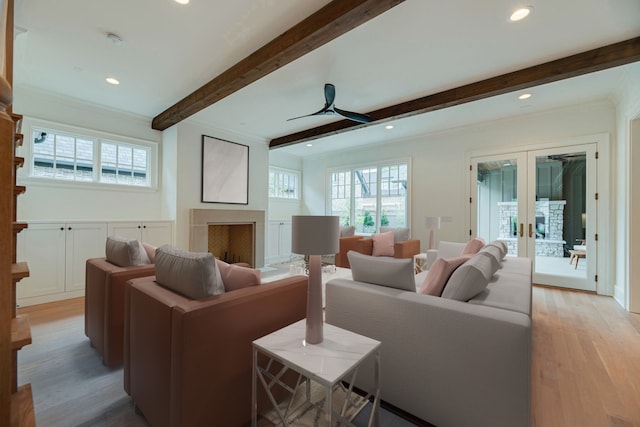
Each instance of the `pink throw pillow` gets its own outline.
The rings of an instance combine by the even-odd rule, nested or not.
[[[372,256],[394,256],[394,235],[393,231],[382,233],[372,235],[373,245]]]
[[[472,254],[468,254],[453,258],[437,258],[429,269],[419,293],[436,296],[441,296],[445,286],[452,273],[461,265],[472,257]]]
[[[142,245],[148,257],[151,264],[155,264],[155,259],[156,247],[147,243],[143,242],[142,241]]]
[[[229,292],[235,290],[247,287],[260,285],[261,281],[261,275],[259,270],[254,269],[227,263],[218,259],[216,259],[217,266],[220,272],[223,283],[224,284],[225,292]]]
[[[467,243],[463,249],[461,255],[472,254],[476,254],[483,247],[485,243],[484,239],[480,237],[476,237],[468,242]]]

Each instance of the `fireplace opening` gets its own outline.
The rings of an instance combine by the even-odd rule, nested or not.
[[[208,224],[208,252],[212,253],[215,257],[228,263],[236,263],[240,262],[249,264],[255,268],[255,223],[234,223],[232,224]]]

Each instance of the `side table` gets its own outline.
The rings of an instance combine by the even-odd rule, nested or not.
[[[366,398],[374,397],[368,427],[379,424],[378,414],[380,402],[379,384],[380,342],[332,325],[324,323],[324,339],[322,343],[313,345],[304,343],[306,320],[304,319],[254,341],[253,342],[252,411],[252,427],[257,426],[257,385],[258,379],[265,390],[283,425],[289,426],[289,418],[303,408],[291,408],[291,403],[298,387],[291,389],[279,380],[289,368],[299,374],[298,386],[302,378],[306,378],[306,399],[302,407],[313,405],[322,409],[327,426],[331,426],[334,421],[339,421],[348,425],[354,425],[343,416],[354,393],[352,389],[361,363],[371,355],[374,355],[374,390],[370,391]],[[291,391],[291,401],[284,412],[280,409],[271,392],[272,387],[280,385]],[[343,386],[341,381],[346,379],[349,384],[344,405],[339,413],[333,408],[332,397],[334,389]],[[325,403],[323,408],[310,400],[310,381],[320,384],[325,390]],[[278,361],[285,367],[274,376],[268,371],[273,361]],[[270,360],[266,367],[258,366],[258,352],[267,356]]]
[[[414,254],[413,260],[414,258],[414,270],[415,274],[417,274],[423,272],[426,265],[427,259],[427,253],[419,253],[415,255]]]

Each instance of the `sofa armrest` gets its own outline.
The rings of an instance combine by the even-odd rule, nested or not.
[[[373,239],[369,238],[362,238],[362,239],[358,241],[354,249],[357,252],[361,254],[368,255],[372,255],[373,249]]]
[[[335,261],[335,266],[345,268],[351,268],[348,260],[347,253],[351,250],[356,250],[357,242],[364,238],[361,236],[347,236],[345,237],[340,237],[339,242],[339,252],[336,256]]]
[[[416,255],[420,253],[420,240],[413,239],[409,240],[400,242],[394,244],[394,258],[412,258]]]
[[[427,254],[425,263],[424,270],[429,270],[437,258],[438,256],[438,250],[436,249],[428,249],[426,253]]]

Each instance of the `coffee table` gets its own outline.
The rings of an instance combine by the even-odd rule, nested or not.
[[[354,425],[343,416],[354,393],[352,389],[358,373],[358,368],[365,359],[374,356],[374,386],[366,398],[373,397],[373,403],[368,426],[378,425],[380,399],[379,386],[380,342],[344,329],[324,323],[324,340],[318,344],[306,344],[304,340],[305,334],[306,318],[254,341],[253,342],[252,409],[252,427],[257,426],[257,386],[258,380],[264,388],[283,425],[288,427],[290,418],[310,405],[323,409],[326,425],[331,427],[334,421],[339,421],[347,425]],[[284,411],[280,410],[271,392],[271,388],[282,386],[291,392],[292,402],[298,387],[292,389],[280,381],[286,370],[292,370],[298,373],[298,385],[302,384],[302,379],[306,379],[306,400],[299,408],[291,408],[291,402]],[[333,409],[332,394],[336,388],[341,387],[344,379],[349,383],[344,404],[340,412]],[[323,387],[325,391],[324,406],[310,400],[310,384],[311,380]],[[269,371],[273,361],[279,361],[284,367],[275,375]],[[269,357],[269,363],[264,367],[258,365],[258,352]]]

